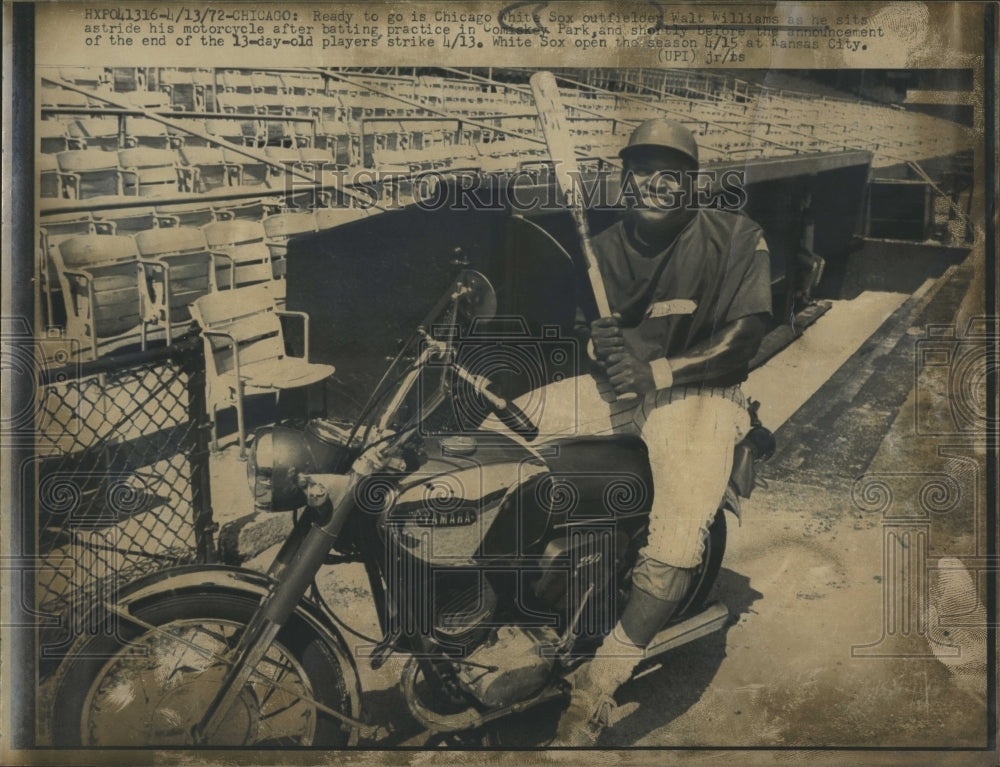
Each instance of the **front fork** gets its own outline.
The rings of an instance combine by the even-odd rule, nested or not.
[[[354,508],[354,493],[343,491],[334,503],[324,488],[321,496],[310,496],[310,505],[318,514],[304,534],[297,528],[284,543],[268,573],[274,580],[273,585],[244,631],[231,657],[235,658],[202,718],[191,730],[195,744],[203,745],[209,742],[276,637],[305,594],[334,544],[345,522]],[[347,486],[352,489],[356,477],[352,476]]]

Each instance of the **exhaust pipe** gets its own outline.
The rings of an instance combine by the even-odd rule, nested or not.
[[[722,602],[713,602],[701,612],[679,623],[667,627],[654,636],[644,650],[643,659],[650,659],[723,628],[729,618],[728,608]]]

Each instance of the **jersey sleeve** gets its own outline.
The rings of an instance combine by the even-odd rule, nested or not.
[[[743,274],[732,301],[729,305],[724,318],[726,323],[757,314],[772,314],[770,275],[770,253],[762,233],[758,238],[748,265]]]

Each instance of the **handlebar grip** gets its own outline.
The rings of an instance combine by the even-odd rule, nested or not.
[[[538,428],[524,412],[510,401],[506,401],[505,407],[497,408],[495,412],[500,421],[508,428],[528,441],[533,441],[538,435]]]

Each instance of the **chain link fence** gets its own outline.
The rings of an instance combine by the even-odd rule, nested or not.
[[[169,347],[117,358],[44,369],[38,389],[34,477],[25,477],[24,486],[37,488],[35,600],[39,616],[48,616],[49,640],[43,643],[43,656],[50,655],[87,626],[81,625],[118,585],[153,571],[181,563],[213,560],[214,552],[204,391],[204,360],[200,338],[187,338]]]

